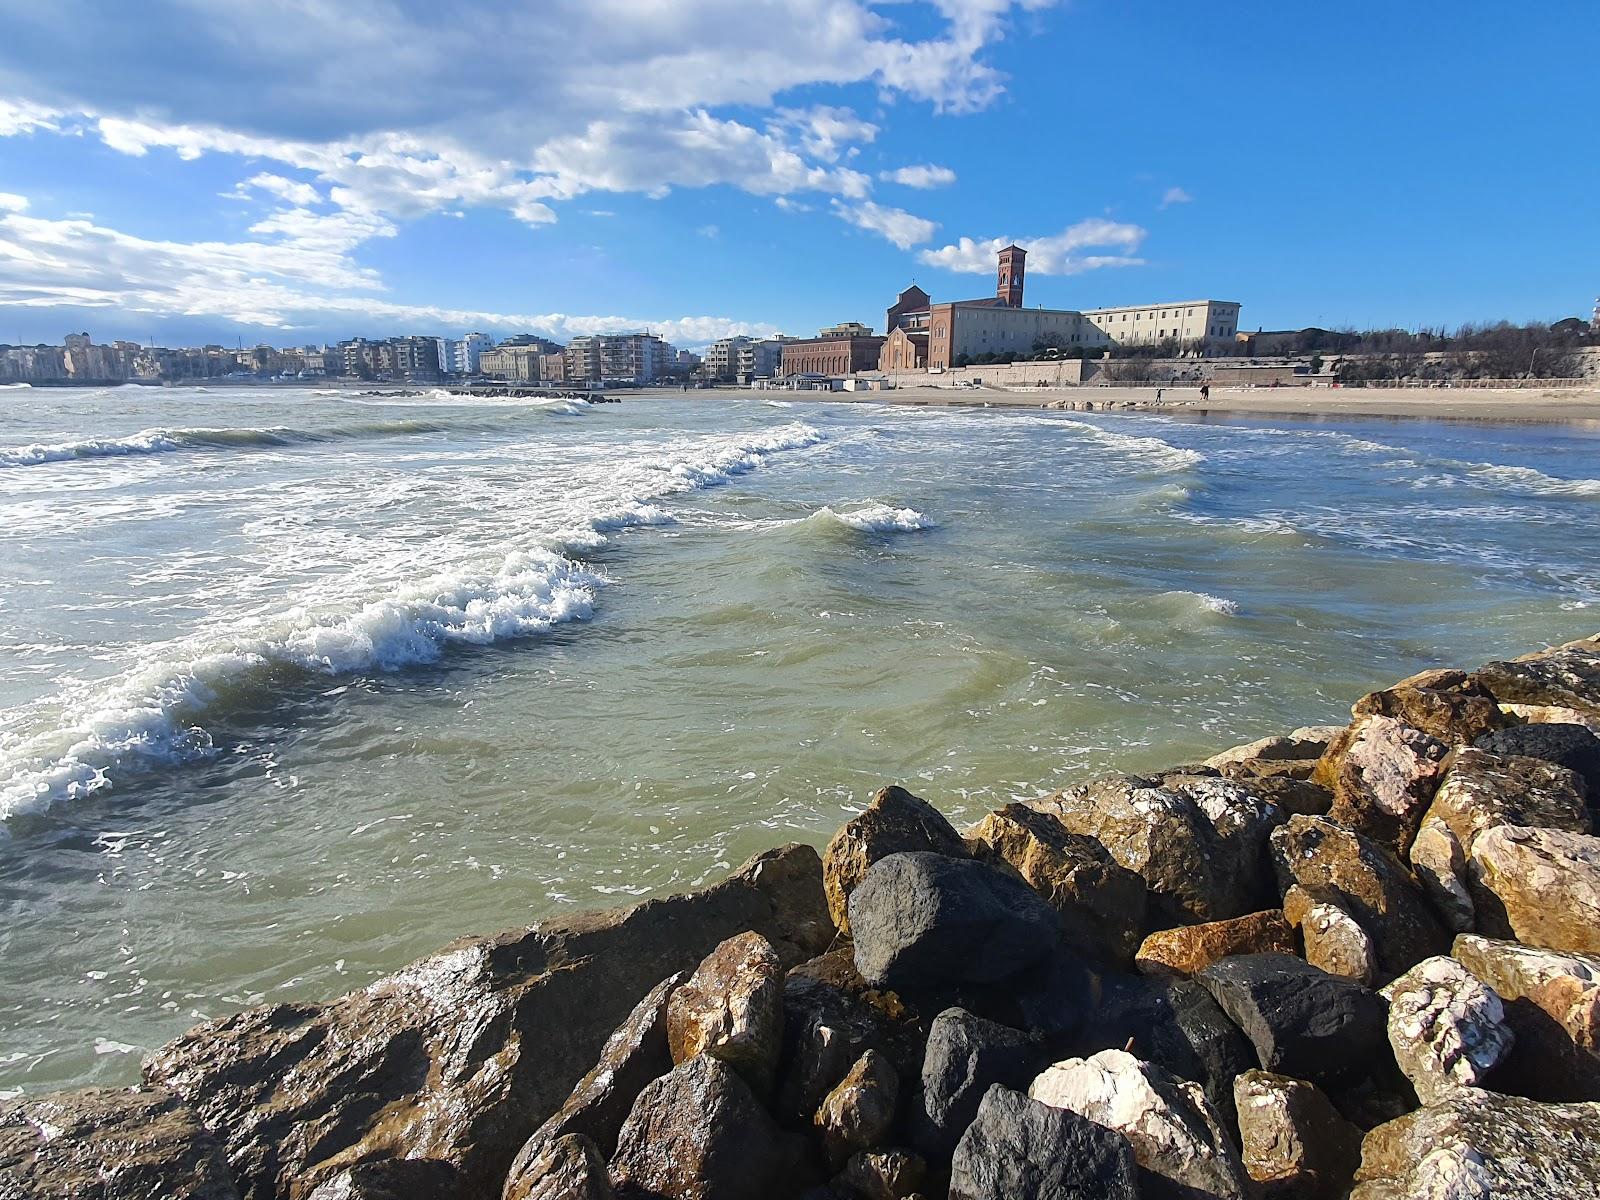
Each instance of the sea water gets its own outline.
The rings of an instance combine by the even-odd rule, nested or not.
[[[716,878],[754,852],[791,839],[821,843],[884,783],[903,782],[961,822],[1110,769],[1154,769],[1300,724],[1342,720],[1362,692],[1427,665],[1468,663],[1594,632],[1600,608],[1600,435],[1582,426],[1182,419],[1026,410],[931,409],[795,399],[628,395],[621,405],[362,394],[351,389],[8,389],[0,398],[0,1093],[136,1079],[139,1057],[197,1021],[252,1005],[349,991],[456,937],[681,889]]]

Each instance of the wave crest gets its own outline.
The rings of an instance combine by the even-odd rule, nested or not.
[[[171,453],[180,451],[267,448],[345,440],[356,440],[446,431],[448,425],[420,420],[397,420],[311,430],[284,427],[206,428],[154,428],[119,438],[95,438],[56,443],[39,443],[0,449],[0,468],[27,467],[65,461]]]

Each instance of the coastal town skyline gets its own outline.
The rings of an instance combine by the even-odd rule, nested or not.
[[[1593,266],[1564,249],[1588,214],[1596,167],[1560,150],[1566,135],[1549,114],[1582,110],[1581,84],[1558,71],[1518,79],[1486,68],[1527,46],[1595,38],[1578,5],[1547,5],[1506,29],[1484,4],[1458,8],[1446,28],[1426,15],[1357,5],[1340,19],[1383,31],[1360,57],[1335,39],[1289,38],[1292,16],[1245,3],[1222,24],[1198,10],[1136,15],[1092,0],[944,0],[926,9],[848,1],[643,6],[612,0],[598,19],[564,6],[464,5],[451,29],[430,29],[420,8],[138,12],[0,3],[10,33],[0,72],[0,340],[53,343],[69,328],[164,345],[333,343],[356,332],[531,333],[555,339],[650,329],[681,348],[875,318],[885,285],[956,297],[981,291],[996,250],[1013,239],[1031,248],[1032,303],[1073,311],[1204,294],[1249,297],[1253,328],[1413,327],[1498,319],[1549,321],[1589,311]],[[1554,181],[1498,169],[1472,150],[1474,112],[1517,125],[1521,156],[1565,163]],[[509,46],[560,30],[564,61],[529,69]],[[104,35],[63,53],[86,18]],[[1128,86],[1129,56],[1152,84]],[[378,45],[406,45],[404,57],[365,53]],[[407,88],[373,86],[399,70]]]

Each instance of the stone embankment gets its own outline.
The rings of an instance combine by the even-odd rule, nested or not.
[[[924,800],[889,786],[819,854],[797,844],[760,855],[723,882],[697,892],[462,941],[337,1001],[258,1008],[198,1027],[147,1059],[141,1087],[24,1098],[0,1107],[0,1196],[101,1200],[796,1200],[1219,1198],[1573,1200],[1600,1192],[1600,637],[1472,671],[1429,671],[1359,700],[1348,727],[1300,729],[1148,777],[1113,776],[989,814],[964,837]]]

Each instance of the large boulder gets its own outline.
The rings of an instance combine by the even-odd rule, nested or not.
[[[513,1182],[528,1175],[535,1160],[541,1160],[552,1142],[570,1135],[579,1135],[594,1145],[603,1162],[613,1151],[618,1133],[636,1097],[646,1084],[669,1071],[673,1064],[666,1035],[668,998],[688,975],[682,971],[661,982],[646,995],[607,1040],[594,1067],[579,1082],[560,1109],[539,1127],[519,1152],[508,1173],[508,1180]],[[511,1200],[511,1182],[507,1184],[507,1200]]]
[[[1223,751],[1204,760],[1203,765],[1233,778],[1262,778],[1282,775],[1308,777],[1331,740],[1344,730],[1342,726],[1314,726],[1300,728],[1287,735],[1273,735]]]
[[[837,1170],[854,1154],[879,1147],[883,1144],[894,1122],[899,1093],[899,1077],[890,1061],[876,1050],[867,1050],[823,1101],[813,1119],[830,1166]]]
[[[1346,1194],[1360,1161],[1361,1131],[1345,1119],[1315,1084],[1260,1070],[1249,1070],[1235,1079],[1234,1090],[1244,1167],[1252,1179],[1262,1186],[1264,1196],[1302,1197],[1308,1200],[1333,1200]]]
[[[1043,961],[1057,949],[1061,933],[1057,912],[1020,879],[979,862],[922,852],[894,854],[875,862],[849,898],[849,912],[856,968],[869,983],[897,988],[933,987],[962,983],[985,984],[1001,982]]]
[[[1464,671],[1434,670],[1404,680],[1390,688],[1367,694],[1352,706],[1352,716],[1358,720],[1373,714],[1393,718],[1451,745],[1471,744],[1476,738],[1505,724],[1505,719],[1494,699],[1470,681]]]
[[[1234,1123],[1233,1081],[1241,1072],[1258,1066],[1255,1051],[1238,1027],[1224,1013],[1206,989],[1191,980],[1164,980],[1133,977],[1104,979],[1093,1015],[1074,1043],[1061,1049],[1085,1057],[1107,1047],[1125,1047],[1142,1060],[1157,1064],[1175,1076],[1199,1084],[1228,1127]]]
[[[308,1193],[301,1193],[305,1200],[440,1200],[459,1194],[459,1181],[455,1169],[447,1163],[429,1159],[383,1159],[354,1165],[324,1180]],[[538,1193],[519,1193],[510,1200],[609,1200],[610,1194],[603,1163],[595,1153],[592,1162],[598,1165],[599,1175],[593,1178],[603,1190],[572,1193],[549,1187]]]
[[[238,1200],[239,1196],[221,1143],[174,1093],[164,1090],[88,1089],[0,1103],[0,1196],[44,1200]]]
[[[1125,1136],[1150,1183],[1143,1189],[1146,1195],[1203,1196],[1242,1200],[1251,1194],[1250,1182],[1238,1154],[1223,1129],[1221,1120],[1198,1085],[1176,1079],[1160,1067],[1113,1048],[1084,1059],[1070,1059],[1054,1064],[1038,1076],[1029,1087],[1029,1097],[1052,1107],[1064,1109]]]
[[[1283,912],[1286,923],[1300,933],[1303,956],[1308,963],[1327,972],[1370,987],[1377,974],[1377,962],[1372,940],[1357,922],[1328,894],[1319,894],[1295,884],[1284,893]]]
[[[1433,795],[1449,747],[1445,742],[1390,716],[1373,715],[1362,718],[1352,727],[1349,736],[1331,745],[1318,769],[1320,777],[1331,786],[1335,798],[1328,817],[1353,830],[1375,840],[1403,856]]]
[[[1600,805],[1600,735],[1589,724],[1569,722],[1541,722],[1509,727],[1482,736],[1474,743],[1478,748],[1499,756],[1537,758],[1572,771],[1584,780],[1588,799],[1591,805]]]
[[[1445,1098],[1372,1130],[1364,1139],[1361,1164],[1350,1200],[1566,1200],[1600,1196],[1600,1103],[1550,1104],[1473,1089],[1457,1089]]]
[[[976,851],[988,861],[1007,864],[1054,907],[1060,916],[1065,943],[1091,957],[1124,966],[1130,961],[1145,927],[1146,889],[1143,879],[1118,863],[1096,839],[1068,831],[1057,817],[1016,802],[987,815],[969,834]]]
[[[1565,707],[1590,716],[1600,716],[1600,648],[1573,646],[1517,660],[1490,662],[1473,673],[1474,682],[1501,703]]]
[[[1387,1022],[1388,1038],[1396,1060],[1424,1103],[1441,1098],[1456,1087],[1479,1086],[1510,1050],[1514,1040],[1499,996],[1451,957],[1439,956],[1422,961],[1383,989],[1382,994],[1389,1002]]]
[[[1137,1200],[1140,1194],[1133,1152],[1126,1138],[1073,1112],[1043,1104],[1004,1086],[994,1085],[985,1093],[974,1120],[960,1138],[952,1163],[949,1200]]]
[[[1366,1074],[1388,1057],[1385,1022],[1386,1007],[1381,997],[1363,986],[1317,969],[1292,955],[1260,954],[1223,959],[1195,976],[1254,1046],[1263,1069],[1321,1083],[1336,1083]]]
[[[953,826],[929,803],[898,786],[888,786],[877,792],[867,809],[844,825],[831,840],[823,853],[824,885],[830,916],[841,932],[849,933],[848,897],[874,863],[888,855],[905,852],[931,852],[958,858],[967,857],[967,846]]]
[[[1140,946],[1134,964],[1142,974],[1176,978],[1188,977],[1219,959],[1235,955],[1262,952],[1294,953],[1295,948],[1293,932],[1280,910],[1273,909],[1223,921],[1179,927],[1150,934]]]
[[[644,1087],[623,1127],[609,1169],[618,1197],[645,1200],[763,1200],[799,1192],[802,1152],[797,1138],[782,1132],[738,1073],[726,1061],[703,1055],[691,1059]]]
[[[508,1179],[501,1200],[614,1200],[604,1156],[594,1142],[582,1134],[572,1133],[541,1143],[539,1152],[527,1161],[521,1161]],[[404,1196],[394,1200],[410,1200]]]
[[[1386,982],[1422,959],[1446,951],[1449,937],[1423,896],[1421,889],[1399,860],[1384,847],[1328,819],[1296,815],[1272,834],[1271,845],[1280,886],[1285,892],[1296,883],[1316,897],[1327,898],[1352,917],[1371,940],[1378,967],[1378,982]]]
[[[941,1012],[931,1024],[921,1074],[920,1103],[910,1122],[913,1144],[932,1162],[947,1161],[964,1129],[971,1123],[986,1092],[995,1083],[1019,1089],[1034,1077],[1044,1053],[1033,1037],[957,1008]]]
[[[784,967],[776,951],[762,935],[749,930],[723,942],[699,964],[689,979],[670,993],[666,1015],[667,1040],[673,1063],[680,1064],[701,1053],[722,1059],[739,1071],[759,1096],[771,1095],[782,1042]]]
[[[835,1179],[835,1190],[862,1200],[905,1200],[919,1193],[928,1175],[926,1163],[920,1156],[907,1150],[897,1148],[877,1151],[864,1151],[853,1156]]]
[[[1098,840],[1118,863],[1142,877],[1150,892],[1151,921],[1163,926],[1219,920],[1241,915],[1262,908],[1262,864],[1266,834],[1283,816],[1281,810],[1232,781],[1218,777],[1187,776],[1169,780],[1166,787],[1132,776],[1114,776],[1093,781],[1029,804],[1058,818],[1069,831]]]
[[[1501,825],[1479,836],[1472,847],[1467,869],[1481,933],[1512,937],[1526,944],[1561,951],[1600,954],[1600,838],[1566,831]]]
[[[834,933],[822,893],[820,860],[810,847],[793,846],[759,855],[724,882],[697,892],[464,941],[329,1004],[279,1004],[201,1025],[146,1060],[146,1077],[179,1093],[225,1142],[234,1176],[247,1200],[287,1195],[291,1180],[307,1188],[355,1163],[386,1158],[435,1158],[457,1167],[468,1195],[499,1189],[513,1159],[532,1133],[563,1103],[640,998],[663,978],[692,968],[726,937],[755,929],[795,963],[823,950]]]
[[[1489,1081],[1493,1089],[1543,1100],[1600,1100],[1600,956],[1567,954],[1479,936],[1463,935],[1456,938],[1451,955],[1498,994],[1504,1006],[1506,1023],[1516,1039],[1510,1053]]]

